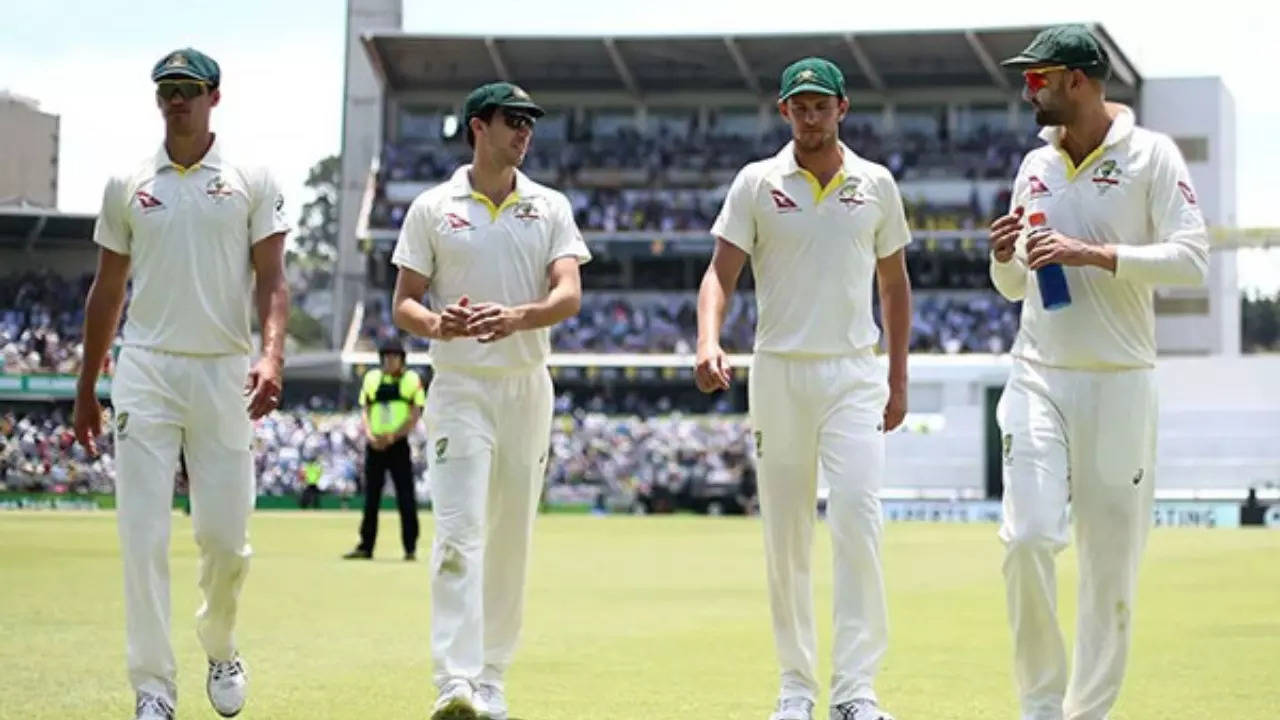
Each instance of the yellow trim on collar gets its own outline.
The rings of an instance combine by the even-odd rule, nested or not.
[[[845,181],[845,177],[843,169],[839,170],[830,180],[824,188],[817,178],[811,172],[804,168],[798,168],[801,175],[807,182],[810,186],[814,195],[814,202],[815,206],[819,204]]]
[[[489,197],[477,191],[472,191],[470,197],[475,200],[482,203],[488,210],[492,221],[496,221],[502,211],[518,202],[520,198],[518,191],[513,191],[506,196],[500,205],[495,205]]]
[[[170,162],[172,168],[178,172],[180,176],[184,176],[188,173],[200,169],[202,163],[198,162],[189,167],[184,167],[175,162]]]
[[[1082,161],[1079,166],[1075,165],[1069,155],[1060,145],[1056,146],[1066,165],[1068,181],[1073,181],[1079,174],[1083,170],[1098,159],[1109,149],[1105,142],[1104,142],[1087,155]]]

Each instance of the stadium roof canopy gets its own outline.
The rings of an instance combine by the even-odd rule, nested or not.
[[[998,62],[1021,51],[1042,27],[918,31],[700,36],[483,36],[375,33],[363,38],[369,56],[388,92],[464,91],[497,78],[522,84],[534,92],[624,92],[638,99],[654,93],[735,91],[765,97],[776,94],[780,70],[791,61],[809,55],[823,55],[843,66],[850,91],[889,96],[896,91],[983,87],[1016,93],[1022,85],[1017,73],[1000,67]],[[1100,24],[1091,26],[1112,57],[1114,70],[1109,94],[1122,99],[1134,97],[1141,80],[1138,72]]]
[[[92,214],[70,214],[51,209],[28,207],[10,207],[0,206],[0,245],[8,246],[21,245],[32,247],[37,244],[56,243],[86,243],[91,240],[96,216]]]

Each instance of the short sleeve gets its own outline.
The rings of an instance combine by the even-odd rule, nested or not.
[[[262,169],[255,185],[251,206],[250,229],[251,241],[255,244],[267,238],[280,233],[287,233],[291,228],[286,218],[283,194],[277,181],[268,170]]]
[[[568,199],[562,195],[558,195],[552,202],[552,222],[549,264],[562,257],[575,257],[581,265],[591,261],[591,255],[574,218]]]
[[[749,254],[753,251],[756,238],[756,225],[754,211],[754,185],[745,168],[734,178],[721,209],[711,228],[712,235],[723,239]]]
[[[434,253],[436,228],[431,219],[428,205],[420,199],[411,205],[402,224],[397,242],[392,255],[392,263],[398,267],[409,269],[429,279],[433,276],[435,262]]]
[[[899,188],[890,175],[885,177],[878,178],[877,182],[882,200],[882,213],[875,237],[875,250],[877,258],[886,258],[909,244],[911,237]]]
[[[358,403],[360,407],[364,407],[368,406],[376,389],[378,380],[374,378],[377,371],[370,371],[364,375],[361,385],[361,391],[359,397]]]
[[[124,179],[112,177],[107,183],[104,190],[101,210],[95,223],[93,238],[96,244],[120,255],[130,255],[132,237],[129,214],[130,197],[126,197],[127,183]]]
[[[420,408],[425,405],[425,388],[419,378],[417,389],[413,396],[412,401],[413,406]]]

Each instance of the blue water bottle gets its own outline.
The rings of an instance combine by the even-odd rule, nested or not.
[[[1059,263],[1053,263],[1042,267],[1036,271],[1043,307],[1051,311],[1066,307],[1072,304],[1064,269]],[[1032,228],[1042,227],[1046,226],[1046,215],[1042,212],[1033,212],[1029,217],[1029,222]]]

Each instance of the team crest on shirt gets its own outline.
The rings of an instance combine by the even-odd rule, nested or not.
[[[1029,198],[1038,198],[1050,196],[1051,193],[1047,185],[1037,176],[1032,175],[1028,177]]]
[[[234,194],[230,185],[219,175],[213,178],[207,183],[205,192],[208,197],[216,203],[220,203]]]
[[[775,211],[779,213],[797,212],[801,209],[796,202],[781,190],[776,188],[770,190],[770,195],[775,207]]]
[[[863,205],[866,201],[860,192],[861,178],[853,177],[847,180],[837,193],[837,200],[844,206],[851,211],[857,207]]]
[[[1007,433],[1003,435],[1002,442],[1002,454],[1005,465],[1012,465],[1012,445],[1013,437],[1011,433]]]
[[[1092,180],[1100,195],[1104,195],[1110,189],[1120,183],[1120,179],[1122,172],[1115,160],[1109,159],[1100,165],[1095,171],[1093,175]]]
[[[527,201],[518,203],[514,208],[513,216],[527,224],[542,217],[533,202]]]
[[[445,455],[448,449],[449,441],[447,437],[440,437],[435,444],[435,456],[437,463],[441,463],[445,462]]]
[[[135,191],[134,197],[141,211],[145,214],[165,209],[165,205],[156,197],[142,190]]]
[[[450,232],[456,232],[473,229],[474,227],[467,219],[460,216],[455,213],[450,212],[445,214],[444,219]]]
[[[1196,196],[1190,185],[1186,181],[1179,180],[1176,185],[1187,203],[1191,205],[1197,205],[1197,200]]]
[[[758,430],[754,431],[755,449],[755,455],[757,458],[761,458],[763,453],[763,438],[762,431]]]
[[[117,440],[122,440],[127,438],[127,431],[129,416],[128,411],[119,413],[116,419],[116,436]]]

